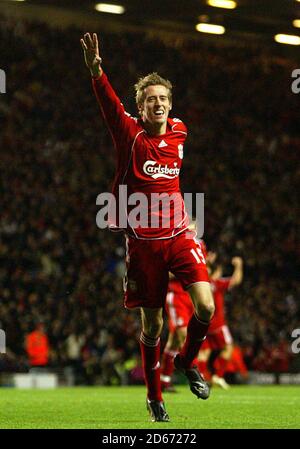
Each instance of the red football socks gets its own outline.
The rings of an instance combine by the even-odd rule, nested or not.
[[[187,369],[192,367],[193,362],[199,351],[202,343],[207,333],[209,326],[209,322],[205,322],[198,319],[194,313],[188,324],[187,329],[187,336],[184,344],[179,354],[183,367]]]
[[[161,381],[166,385],[170,384],[171,383],[171,379],[174,369],[174,358],[178,351],[174,351],[166,349],[165,349],[162,357],[161,376]]]
[[[223,357],[219,356],[216,363],[215,374],[220,377],[224,377],[228,363],[228,360],[224,359]]]
[[[147,396],[149,400],[155,400],[162,401],[161,389],[160,374],[160,338],[152,338],[147,336],[141,331],[140,340],[140,345],[142,360],[145,381],[147,388]]]
[[[211,374],[208,369],[207,366],[207,362],[203,361],[196,360],[198,361],[196,363],[198,367],[198,371],[204,376],[205,380],[210,380],[211,378]]]

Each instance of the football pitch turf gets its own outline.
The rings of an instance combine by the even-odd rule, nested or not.
[[[199,400],[190,392],[187,385],[179,385],[177,393],[169,393],[164,395],[167,410],[170,416],[170,423],[151,423],[145,404],[145,388],[141,386],[123,387],[80,387],[60,388],[53,390],[23,390],[2,388],[0,396],[0,429],[161,429],[300,429],[300,386],[232,386],[228,392],[216,388],[212,390],[211,396],[207,401]]]

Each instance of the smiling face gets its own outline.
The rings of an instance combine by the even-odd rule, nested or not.
[[[162,85],[150,85],[145,88],[145,96],[143,102],[139,106],[139,111],[142,119],[145,124],[145,127],[155,134],[163,134],[166,132],[167,120],[169,113],[171,109],[172,105],[169,98],[170,94],[169,89]]]

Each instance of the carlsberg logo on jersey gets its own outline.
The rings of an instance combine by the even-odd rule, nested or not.
[[[143,168],[144,173],[150,176],[154,179],[163,178],[171,179],[175,178],[179,175],[180,171],[180,170],[177,166],[177,162],[174,162],[174,167],[170,168],[166,165],[162,166],[161,164],[157,165],[158,163],[155,161],[149,160],[144,163]]]

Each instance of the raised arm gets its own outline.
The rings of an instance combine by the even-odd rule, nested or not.
[[[230,289],[240,284],[241,284],[243,277],[243,261],[241,257],[233,257],[232,260],[232,264],[234,268],[233,275],[232,273],[231,279],[229,285],[229,289]]]

